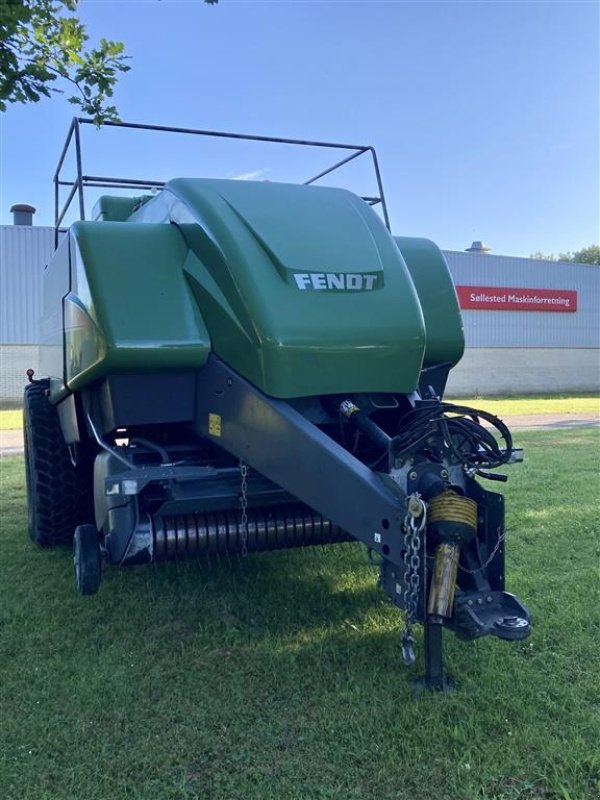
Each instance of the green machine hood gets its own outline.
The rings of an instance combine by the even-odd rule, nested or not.
[[[415,389],[428,345],[420,299],[399,248],[379,218],[365,202],[346,190],[275,183],[200,179],[176,179],[169,182],[163,192],[133,215],[130,220],[177,224],[191,252],[183,268],[211,335],[213,350],[230,365],[273,397],[288,397],[350,392],[409,392]],[[449,344],[446,361],[457,361],[463,348],[455,340]]]
[[[73,388],[109,372],[151,369],[151,363],[175,370],[203,364],[210,349],[244,377],[272,396],[282,398],[343,393],[378,392],[409,393],[416,388],[422,367],[459,361],[463,346],[460,315],[450,277],[439,250],[425,240],[394,240],[375,212],[362,200],[346,190],[289,184],[203,179],[174,179],[155,197],[140,205],[125,221],[111,221],[111,198],[105,198],[101,221],[76,224],[71,233],[79,286],[71,285],[71,299],[92,315],[102,347],[86,375],[67,369],[67,381]],[[186,324],[192,333],[186,342]],[[111,320],[119,312],[118,326]]]

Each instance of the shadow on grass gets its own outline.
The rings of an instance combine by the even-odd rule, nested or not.
[[[60,548],[53,551],[39,551],[24,542],[26,549],[47,561],[45,571],[50,571],[59,593],[67,592],[63,599],[78,615],[96,607],[108,614],[121,613],[127,608],[127,618],[131,621],[137,617],[146,624],[153,619],[183,617],[210,626],[247,627],[251,635],[259,635],[262,628],[274,636],[287,636],[298,632],[335,626],[347,619],[358,626],[364,618],[387,607],[401,622],[401,615],[390,605],[377,585],[378,570],[367,564],[363,548],[355,543],[252,555],[244,558],[236,556],[204,561],[195,560],[164,562],[142,567],[105,567],[99,594],[91,598],[80,598],[69,584],[73,578],[70,548]],[[149,606],[155,611],[148,619]]]

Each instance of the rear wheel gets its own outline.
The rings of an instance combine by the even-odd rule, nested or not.
[[[40,546],[48,547],[72,541],[76,524],[90,522],[93,516],[92,491],[92,471],[84,465],[75,468],[63,438],[56,409],[49,401],[47,395],[48,381],[37,381],[26,386],[24,397],[23,420],[26,479],[28,506],[28,528],[30,539]]]

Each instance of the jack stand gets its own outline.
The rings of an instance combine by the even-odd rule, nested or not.
[[[452,677],[444,672],[443,665],[443,626],[427,619],[424,625],[425,665],[425,675],[414,680],[414,685],[419,689],[427,689],[445,692],[452,692],[457,688],[457,684]]]

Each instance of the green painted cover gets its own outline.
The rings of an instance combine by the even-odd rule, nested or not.
[[[109,222],[77,222],[71,228],[71,289],[64,301],[65,336],[65,381],[68,388],[74,390],[111,372],[153,372],[198,368],[205,363],[210,351],[210,338],[200,312],[190,293],[181,268],[189,252],[179,232],[172,226]]]
[[[111,196],[101,196],[96,203],[92,211],[92,219],[95,221],[124,221],[128,219],[134,211],[146,202],[151,199],[152,195],[142,195],[135,197]]]
[[[410,273],[418,294],[424,317],[427,337],[423,366],[428,367],[445,363],[455,365],[464,353],[464,336],[461,314],[454,284],[443,254],[432,241],[422,238],[394,237]]]
[[[270,395],[288,397],[350,392],[411,392],[416,387],[425,348],[425,328],[419,301],[408,271],[395,242],[375,212],[356,195],[340,189],[273,183],[200,179],[176,179],[168,183],[165,190],[132,216],[132,220],[177,223],[194,257],[187,260],[184,269],[210,331],[214,351],[230,365]]]
[[[341,189],[273,183],[200,179],[176,179],[122,222],[77,222],[70,230],[70,259],[57,260],[56,269],[70,265],[70,291],[64,299],[65,338],[64,382],[73,391],[111,372],[162,371],[201,368],[211,350],[266,393],[279,398],[358,392],[413,392],[423,364],[455,363],[463,352],[462,325],[454,291],[443,257],[433,244],[424,240],[394,240],[372,208],[354,194]],[[110,209],[110,198],[103,198],[103,208]]]

